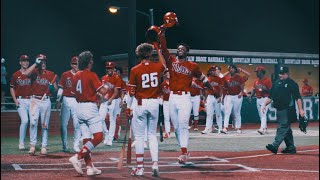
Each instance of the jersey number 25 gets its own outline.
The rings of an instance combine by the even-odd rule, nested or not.
[[[157,77],[158,73],[156,72],[154,73],[146,74],[142,74],[141,79],[142,77],[142,88],[144,88],[157,87],[158,85],[158,79]]]

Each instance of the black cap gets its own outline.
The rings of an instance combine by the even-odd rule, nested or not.
[[[280,75],[281,74],[285,73],[289,73],[289,71],[288,67],[281,66],[279,70]]]

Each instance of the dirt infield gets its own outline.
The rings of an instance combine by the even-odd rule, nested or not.
[[[192,152],[192,153],[187,165],[182,166],[177,163],[178,152],[160,152],[160,178],[153,178],[156,179],[319,179],[319,146],[305,146],[297,148],[298,152],[293,155],[282,154],[272,155],[268,150],[240,152]],[[1,162],[6,164],[1,164],[1,179],[80,179],[132,179],[139,178],[130,176],[130,166],[125,165],[124,170],[118,170],[117,165],[119,152],[98,152],[93,154],[93,158],[96,167],[102,170],[102,174],[94,177],[83,176],[79,177],[67,159],[74,154],[58,153],[53,155],[43,156],[39,155],[35,156],[23,155],[11,155],[1,156]],[[145,161],[145,174],[142,179],[153,179],[151,175],[151,163],[149,151],[147,151]],[[84,163],[83,167],[85,171]]]

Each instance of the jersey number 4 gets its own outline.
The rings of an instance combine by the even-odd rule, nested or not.
[[[158,87],[156,86],[158,86],[158,76],[157,78],[158,73],[156,72],[154,73],[146,74],[142,74],[141,79],[142,77],[142,88]]]
[[[77,83],[76,87],[76,91],[79,91],[80,94],[82,94],[82,91],[81,80],[78,80]]]

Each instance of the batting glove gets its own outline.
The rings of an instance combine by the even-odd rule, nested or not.
[[[35,63],[38,65],[41,63],[42,59],[41,57],[37,58],[36,57]]]

